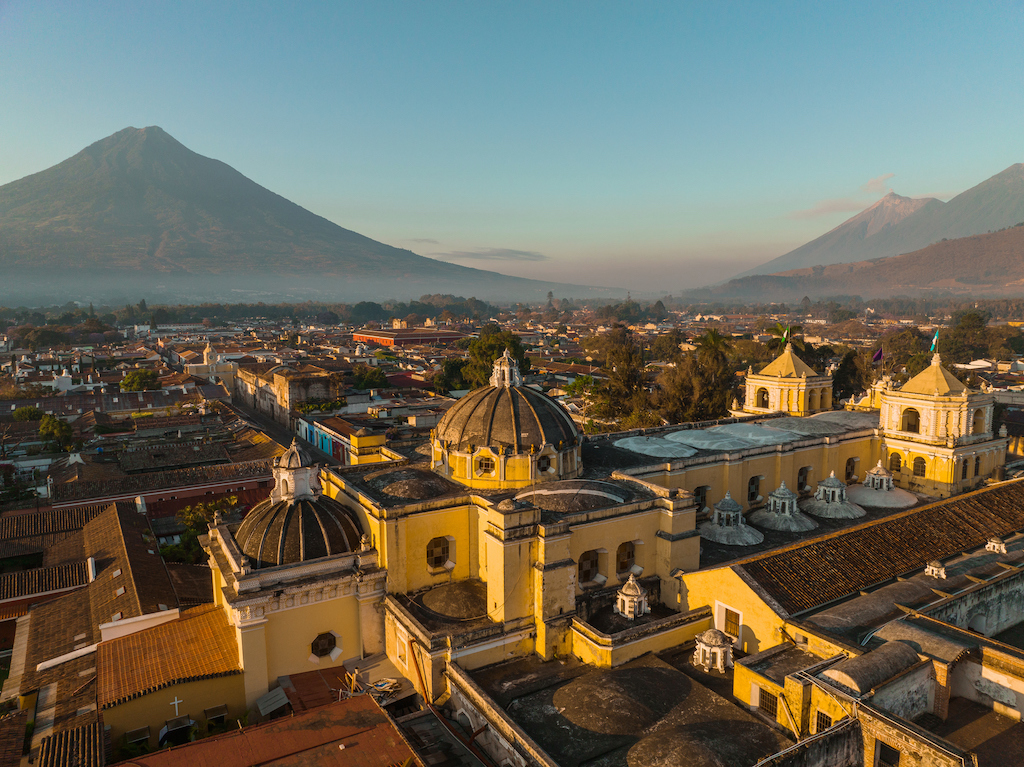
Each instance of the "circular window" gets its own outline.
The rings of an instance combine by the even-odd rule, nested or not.
[[[318,657],[327,657],[334,651],[337,645],[336,637],[332,632],[328,632],[319,635],[314,639],[311,645],[312,654]]]
[[[537,467],[539,472],[548,472],[551,467],[551,461],[550,456],[545,455],[538,458]]]

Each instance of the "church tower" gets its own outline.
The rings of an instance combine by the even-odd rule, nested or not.
[[[1007,438],[993,433],[994,395],[987,391],[971,390],[941,365],[940,355],[936,352],[929,367],[898,389],[884,384],[878,391],[885,464],[900,487],[938,497],[944,497],[976,487],[986,478],[1001,475],[1005,461]]]
[[[828,375],[819,375],[796,355],[791,343],[787,344],[782,354],[757,374],[749,370],[746,379],[744,413],[766,413],[783,412],[793,416],[806,416],[832,409],[832,378]]]

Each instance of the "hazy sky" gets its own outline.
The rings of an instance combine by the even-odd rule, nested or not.
[[[770,3],[427,2],[275,3],[0,0],[0,185],[50,166],[120,128],[159,125],[195,152],[225,161],[253,180],[347,228],[418,253],[511,274],[672,293],[773,258],[832,228],[885,193],[952,196],[1024,158],[1024,7],[1020,2]]]

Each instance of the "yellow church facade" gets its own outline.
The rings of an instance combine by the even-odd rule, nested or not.
[[[205,541],[214,573],[216,599],[235,632],[246,702],[250,706],[283,675],[338,665],[382,652],[431,701],[447,690],[445,668],[452,662],[469,669],[535,653],[544,660],[572,654],[592,663],[613,665],[638,654],[684,642],[712,626],[736,636],[738,648],[754,654],[782,640],[786,624],[739,578],[722,569],[702,571],[699,521],[728,494],[746,512],[761,508],[782,483],[805,499],[827,480],[853,486],[894,453],[926,457],[924,482],[893,471],[895,484],[938,498],[968,486],[955,474],[969,457],[984,456],[969,479],[976,482],[1001,467],[1006,439],[991,434],[992,395],[958,389],[941,368],[902,387],[871,392],[880,407],[832,412],[831,378],[814,373],[787,347],[779,360],[747,384],[756,399],[767,388],[770,403],[789,403],[783,412],[748,412],[739,423],[703,430],[663,428],[641,436],[610,435],[589,441],[590,465],[584,467],[584,439],[559,404],[523,384],[509,356],[498,359],[491,383],[452,406],[432,435],[428,453],[390,454],[375,466],[315,467],[295,449],[279,459],[274,496],[253,510],[237,530],[218,522]],[[642,639],[618,639],[587,624],[588,616],[606,610],[630,578],[667,611]],[[917,432],[903,427],[911,406],[921,415]],[[640,449],[663,449],[664,459],[632,451],[640,440]],[[948,387],[934,391],[936,374]]]

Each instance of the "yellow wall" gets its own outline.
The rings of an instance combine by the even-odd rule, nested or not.
[[[197,723],[205,723],[204,710],[227,704],[228,710],[225,721],[242,718],[246,711],[243,677],[240,673],[227,676],[181,683],[144,695],[108,709],[102,712],[104,724],[110,727],[111,738],[115,748],[123,745],[122,737],[126,732],[149,726],[151,734],[149,745],[156,748],[160,730],[168,720],[175,717],[175,709],[171,702],[176,699],[183,701],[178,708],[181,716],[188,714]]]
[[[359,656],[361,652],[360,626],[357,600],[354,594],[330,600],[300,606],[268,614],[265,633],[267,646],[267,673],[270,681],[276,680],[278,676],[340,666],[344,660]],[[333,631],[341,636],[336,640],[342,651],[334,662],[329,657],[319,658],[319,663],[314,663],[309,660],[312,642],[318,634]]]
[[[736,647],[749,654],[759,652],[779,644],[783,639],[781,629],[784,621],[767,606],[757,594],[729,567],[714,568],[682,575],[684,586],[684,602],[682,609],[691,610],[706,606],[713,610],[713,627],[725,631],[724,609],[727,607],[740,614],[741,633]]]
[[[711,618],[702,617],[693,621],[629,641],[612,642],[608,637],[603,637],[575,621],[571,630],[572,653],[583,662],[593,666],[608,668],[616,667],[649,652],[658,652],[690,642],[699,634],[711,627]]]
[[[861,481],[867,470],[874,466],[880,456],[878,441],[873,435],[861,438],[844,440],[831,444],[822,443],[809,447],[750,456],[731,462],[723,460],[715,463],[694,465],[670,472],[662,472],[643,477],[648,481],[673,489],[682,489],[692,492],[703,485],[709,487],[706,504],[709,509],[729,492],[735,501],[748,508],[766,503],[769,494],[784,481],[790,489],[796,490],[800,468],[810,466],[807,483],[812,490],[833,471],[840,480],[845,478],[847,459],[858,458],[856,473]],[[759,492],[763,500],[747,503],[748,481],[754,476],[762,477]]]
[[[635,563],[644,569],[644,575],[661,574],[656,572],[657,558],[657,534],[661,527],[662,509],[654,508],[632,514],[573,526],[569,543],[570,557],[577,562],[583,553],[592,550],[604,549],[606,553],[599,554],[599,572],[608,579],[607,587],[626,580],[627,573],[618,578],[616,571],[616,556],[618,547],[625,542],[644,541],[635,546]],[[583,591],[577,581],[577,595]]]
[[[477,511],[475,506],[464,505],[437,510],[420,511],[397,519],[387,526],[385,546],[388,552],[387,562],[389,590],[400,593],[414,591],[430,586],[449,582],[449,573],[444,569],[431,570],[427,564],[427,545],[433,538],[448,536],[454,539],[454,550],[449,549],[455,565],[450,579],[459,580],[479,576],[480,571],[478,563],[479,551]]]

